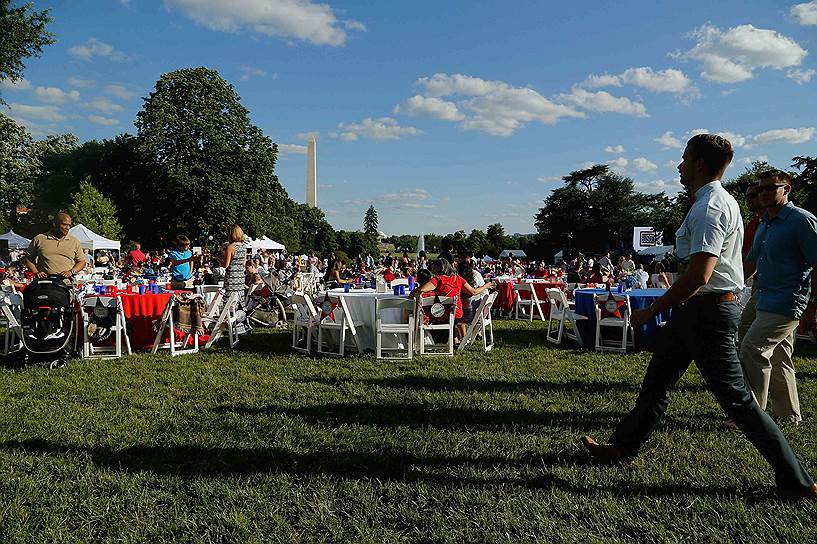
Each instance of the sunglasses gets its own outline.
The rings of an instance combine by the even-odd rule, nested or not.
[[[773,192],[777,190],[777,189],[781,187],[784,187],[788,184],[769,184],[767,185],[761,185],[757,188],[758,193],[765,192]]]

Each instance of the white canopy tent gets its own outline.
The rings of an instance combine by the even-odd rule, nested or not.
[[[639,255],[645,255],[662,256],[673,251],[675,246],[669,245],[663,245],[659,246],[648,247],[640,250],[638,252]]]
[[[13,232],[13,230],[7,231],[7,233],[0,235],[0,240],[4,240],[8,241],[8,247],[10,250],[19,249],[23,249],[27,248],[30,243],[30,240],[24,237]]]
[[[502,251],[499,255],[499,259],[506,258],[513,258],[526,259],[527,257],[526,253],[520,249],[507,249]]]
[[[265,236],[261,236],[255,240],[250,240],[247,245],[250,248],[254,250],[263,249],[267,250],[280,251],[285,250],[285,246]]]
[[[110,249],[121,250],[121,242],[108,239],[94,232],[83,225],[84,224],[80,224],[73,227],[68,231],[70,235],[78,239],[82,248],[94,251],[101,249]]]

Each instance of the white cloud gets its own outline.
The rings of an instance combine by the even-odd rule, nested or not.
[[[816,129],[813,127],[804,127],[800,128],[790,128],[769,130],[752,137],[752,144],[771,144],[775,143],[798,144],[808,142],[814,137]]]
[[[629,161],[626,158],[620,157],[617,158],[606,162],[610,165],[610,169],[622,175],[625,171]]]
[[[93,80],[85,80],[73,77],[70,77],[66,80],[70,87],[79,88],[93,88],[97,83]]]
[[[360,123],[340,123],[338,126],[338,132],[332,134],[332,136],[345,141],[355,141],[362,137],[363,138],[375,140],[395,140],[404,136],[417,135],[423,133],[419,129],[412,127],[401,127],[394,118],[384,117],[378,119],[366,118]]]
[[[799,65],[808,53],[792,39],[772,30],[760,29],[748,24],[734,27],[724,31],[710,24],[705,24],[692,32],[691,37],[697,41],[696,45],[688,51],[676,54],[677,57],[696,60],[702,63],[702,77],[720,83],[734,83],[752,79],[755,68],[765,68],[782,69]]]
[[[24,78],[14,81],[10,79],[0,79],[0,89],[7,91],[21,91],[30,90],[32,86],[31,82]]]
[[[604,148],[604,151],[610,153],[624,153],[625,149],[623,145],[617,145],[613,146],[608,146]]]
[[[277,144],[278,151],[285,154],[300,154],[304,155],[307,154],[307,146],[300,145],[294,144]]]
[[[650,67],[633,67],[618,75],[590,75],[582,85],[590,87],[597,87],[630,85],[643,88],[653,92],[686,93],[694,90],[691,79],[684,74],[681,70],[672,68],[663,70],[655,71]]]
[[[330,5],[324,4],[316,4],[309,0],[234,0],[227,2],[220,0],[166,0],[167,4],[174,6],[198,23],[213,30],[228,32],[248,31],[269,36],[284,38],[293,38],[318,45],[343,46],[348,37],[346,30],[365,30],[365,25],[357,21],[339,21]]]
[[[107,126],[111,126],[119,124],[119,122],[117,119],[109,118],[97,115],[89,115],[88,118],[89,121],[95,124]]]
[[[38,86],[34,91],[36,97],[45,102],[56,104],[62,104],[68,102],[74,102],[80,100],[80,92],[73,90],[67,92],[57,87],[46,87]]]
[[[559,176],[543,176],[537,178],[537,181],[541,182],[546,184],[553,183],[560,181],[562,178]]]
[[[455,103],[447,101],[434,97],[425,97],[421,95],[416,95],[406,100],[404,104],[395,106],[393,110],[393,114],[404,114],[412,116],[421,116],[448,121],[462,121],[466,116],[460,111]]]
[[[316,140],[319,136],[320,132],[316,131],[312,131],[310,132],[301,132],[297,134],[296,135],[297,138],[303,140],[308,140],[311,135],[315,136]]]
[[[56,122],[61,121],[65,119],[57,107],[52,105],[44,106],[37,106],[15,103],[7,104],[11,111],[10,116],[16,119],[18,115],[21,118]]]
[[[817,70],[813,69],[791,69],[786,72],[786,76],[794,81],[800,85],[810,82],[813,77],[817,74]]]
[[[817,26],[817,0],[813,0],[810,2],[793,5],[790,11],[790,15],[797,20],[800,25],[812,25]]]
[[[635,158],[632,162],[633,167],[640,172],[654,172],[658,168],[656,164],[643,157]]]
[[[649,117],[643,103],[633,101],[625,97],[616,97],[605,91],[592,92],[578,87],[574,87],[570,94],[559,94],[561,100],[569,102],[585,110],[597,112],[609,112],[635,116],[640,117]]]
[[[252,77],[262,77],[267,75],[266,71],[259,68],[254,67],[246,65],[242,65],[237,67],[240,74],[239,80],[243,82],[249,81]],[[272,77],[273,79],[277,79],[277,74],[273,74]]]
[[[683,188],[678,178],[671,180],[659,179],[647,182],[636,182],[635,185],[639,191],[643,192],[656,194],[657,193],[663,192],[670,196],[674,195],[681,191]]]
[[[100,41],[95,38],[90,38],[82,45],[74,46],[68,49],[69,54],[79,59],[89,61],[96,57],[104,57],[119,62],[123,62],[129,59],[126,55],[109,44]]]
[[[462,129],[479,131],[498,136],[509,136],[529,122],[538,121],[545,124],[554,124],[564,117],[584,117],[583,113],[569,106],[554,103],[532,89],[523,87],[514,87],[502,81],[492,81],[466,75],[437,73],[432,76],[418,79],[416,85],[424,89],[424,96],[410,98],[405,105],[399,106],[399,112],[414,110],[439,119],[459,121]],[[458,97],[453,101],[444,101],[442,97]]]
[[[750,165],[755,162],[768,162],[769,158],[768,155],[757,155],[753,156],[749,156],[740,158],[733,161],[738,164]]]
[[[128,100],[132,98],[137,94],[129,90],[125,87],[121,85],[112,85],[114,84],[105,86],[105,92],[110,95],[124,100]]]
[[[666,148],[679,149],[683,149],[685,146],[680,140],[673,136],[673,134],[671,131],[667,131],[660,136],[652,140],[662,145]]]
[[[671,170],[676,170],[680,162],[680,159],[676,160],[669,160],[667,161],[663,164],[664,168],[673,169]]]
[[[124,111],[122,106],[102,97],[100,97],[85,103],[86,108],[101,112],[109,115],[115,112]]]

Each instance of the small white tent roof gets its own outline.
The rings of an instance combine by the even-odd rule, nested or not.
[[[276,251],[284,250],[285,246],[265,236],[262,236],[255,240],[249,240],[248,247],[255,249],[278,250]]]
[[[13,232],[13,230],[7,231],[7,233],[0,235],[0,240],[7,240],[9,249],[18,249],[27,248],[30,243],[30,240],[24,237]]]
[[[120,241],[111,240],[97,234],[83,225],[84,224],[80,224],[73,227],[69,230],[69,234],[79,240],[80,244],[83,249],[89,249],[93,251],[100,249],[120,249],[121,245]]]
[[[660,246],[657,246],[645,248],[638,251],[638,255],[655,255],[653,256],[663,255],[671,252],[674,250],[674,246],[670,245],[664,245]]]
[[[507,249],[500,252],[499,258],[505,258],[509,257],[514,258],[526,258],[527,256],[523,250],[519,249]]]

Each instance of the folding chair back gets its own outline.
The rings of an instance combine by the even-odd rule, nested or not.
[[[381,359],[412,359],[414,350],[414,337],[416,336],[415,315],[416,302],[412,299],[400,298],[376,299],[375,309],[376,323],[375,329],[376,339],[376,358]],[[396,313],[400,317],[396,323],[393,319],[384,319],[385,311],[392,315]],[[395,346],[384,346],[384,338],[394,339]],[[405,344],[401,348],[398,336],[406,336]],[[394,353],[397,355],[385,356],[389,353]]]
[[[354,343],[354,348],[360,353],[360,348],[357,333],[357,327],[362,323],[356,323],[347,306],[342,296],[327,293],[317,298],[319,315],[318,320],[318,338],[317,353],[326,355],[345,356],[347,333],[351,335]],[[335,331],[339,334],[338,351],[324,349],[324,339],[329,331]]]
[[[127,355],[132,353],[126,326],[126,321],[121,300],[118,296],[97,296],[84,298],[82,302],[83,332],[83,358],[120,358],[123,353],[122,345],[124,340]],[[114,337],[114,346],[96,346],[89,334],[89,328],[96,319],[113,320],[110,329]]]
[[[533,321],[534,311],[543,322],[546,319],[542,310],[542,304],[537,295],[533,283],[520,283],[514,285],[513,288],[517,295],[515,306],[515,318],[519,320],[519,310],[523,308],[523,313],[527,311],[529,321]]]
[[[634,346],[634,332],[630,324],[630,315],[631,309],[629,296],[609,293],[595,295],[596,331],[596,340],[595,347],[597,351],[611,351],[626,353],[627,346]],[[621,329],[620,338],[617,334],[613,339],[605,339],[601,331],[605,328]]]
[[[318,323],[318,313],[310,297],[301,292],[296,292],[289,297],[289,301],[292,305],[294,314],[292,347],[294,350],[302,353],[311,354],[312,350],[312,340],[314,331]]]
[[[454,324],[456,309],[457,297],[430,296],[420,298],[418,304],[418,327],[420,335],[419,342],[419,355],[442,355],[453,356]],[[447,331],[447,342],[443,343],[434,342],[435,331]]]
[[[467,330],[465,336],[462,340],[458,348],[458,352],[464,350],[481,334],[483,342],[483,349],[486,353],[494,347],[494,338],[491,315],[492,308],[497,296],[497,292],[493,292],[481,298],[480,304],[475,312],[474,318]]]

